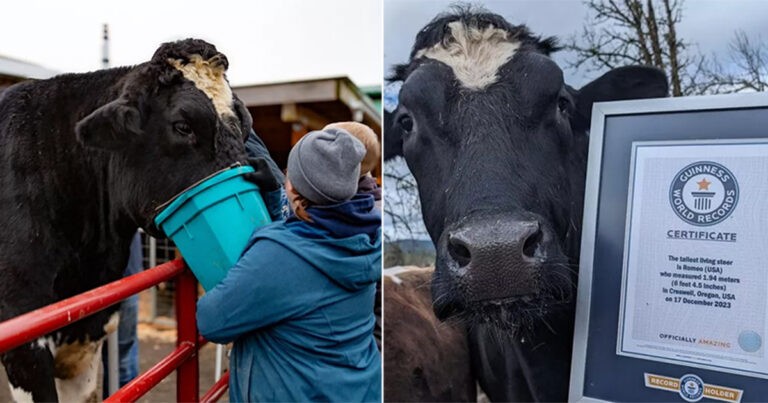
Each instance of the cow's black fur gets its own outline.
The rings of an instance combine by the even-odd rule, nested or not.
[[[196,181],[217,170],[245,160],[244,139],[251,124],[251,117],[239,101],[234,99],[236,116],[220,117],[210,99],[166,60],[173,58],[185,60],[194,53],[226,67],[226,57],[205,41],[189,39],[162,45],[149,62],[132,67],[123,67],[89,73],[61,75],[47,80],[20,83],[5,91],[0,100],[0,229],[0,320],[4,320],[119,279],[127,263],[129,244],[138,226],[155,235],[160,235],[152,223],[158,206]],[[31,343],[4,354],[2,358],[12,385],[32,393],[34,401],[57,401],[54,377],[65,379],[73,374],[46,349]],[[57,344],[100,340],[105,335],[104,326],[117,305],[66,327],[52,336]]]
[[[564,84],[561,70],[547,55],[557,49],[555,39],[533,36],[525,26],[513,26],[500,16],[480,10],[460,8],[451,13],[439,15],[418,34],[409,62],[395,67],[390,79],[403,81],[397,109],[386,116],[385,157],[403,155],[418,184],[424,222],[438,252],[433,287],[434,312],[441,318],[456,318],[467,324],[474,371],[480,383],[493,401],[564,401],[567,397],[573,325],[575,284],[578,266],[589,122],[592,104],[597,101],[667,96],[667,83],[663,72],[647,67],[629,67],[613,70],[578,91]],[[498,81],[480,90],[464,88],[446,63],[418,56],[418,51],[450,39],[449,23],[460,20],[465,26],[483,28],[491,26],[503,29],[522,44],[512,58],[497,71]],[[463,258],[448,251],[448,233],[468,226],[487,225],[499,238],[519,231],[513,224],[536,219],[541,230],[534,263],[503,262],[508,256],[501,253],[494,258],[501,269],[486,273],[481,270],[458,271],[455,261]]]

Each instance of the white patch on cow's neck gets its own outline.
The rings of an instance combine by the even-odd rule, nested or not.
[[[60,402],[77,402],[98,401],[96,394],[98,383],[98,370],[101,365],[102,353],[101,355],[102,340],[95,342],[87,342],[84,344],[77,343],[73,347],[81,349],[80,354],[80,361],[76,364],[79,368],[73,377],[66,379],[54,378],[58,396]]]
[[[515,53],[522,43],[509,36],[508,32],[490,25],[484,28],[469,28],[459,21],[455,21],[448,24],[451,37],[448,41],[441,41],[431,47],[422,49],[415,54],[415,58],[425,57],[442,62],[451,67],[457,79],[464,87],[474,90],[481,90],[498,80],[498,71]]]
[[[48,349],[51,353],[54,357],[55,356],[56,350],[56,346],[52,337],[48,336],[44,336],[37,339],[34,343],[38,348],[43,349]]]
[[[20,403],[33,402],[32,393],[20,388],[16,388],[9,382],[10,391],[14,401]]]
[[[235,116],[233,109],[233,94],[225,75],[226,69],[218,63],[207,60],[203,60],[200,55],[195,54],[189,57],[189,62],[185,64],[181,59],[168,59],[168,63],[181,72],[185,78],[193,82],[197,88],[203,92],[212,102],[217,113],[221,116]]]

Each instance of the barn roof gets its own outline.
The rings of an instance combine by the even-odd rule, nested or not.
[[[234,91],[249,108],[269,105],[298,104],[313,104],[317,106],[325,102],[333,109],[349,111],[357,111],[363,115],[361,120],[378,131],[381,125],[381,117],[380,110],[368,96],[347,77],[332,77],[309,80],[241,86],[233,87]],[[328,110],[329,113],[337,112]]]
[[[0,76],[4,76],[10,78],[17,78],[22,79],[29,78],[42,79],[51,77],[60,73],[36,64],[9,57],[0,55]]]

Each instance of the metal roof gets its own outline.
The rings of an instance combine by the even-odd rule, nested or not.
[[[52,70],[39,65],[4,56],[0,55],[0,76],[6,76],[22,78],[31,78],[40,79],[49,78],[60,73],[58,71]]]

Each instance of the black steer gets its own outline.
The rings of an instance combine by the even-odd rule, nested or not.
[[[513,26],[500,16],[482,11],[462,10],[438,16],[418,33],[408,63],[396,67],[392,80],[403,80],[397,109],[387,116],[385,156],[403,155],[418,184],[424,222],[438,253],[432,287],[434,310],[439,319],[454,318],[467,324],[474,373],[492,401],[564,401],[567,397],[573,326],[575,285],[577,277],[589,125],[592,103],[599,101],[667,96],[667,81],[662,71],[644,67],[616,68],[578,91],[564,84],[562,70],[547,56],[557,49],[555,39],[536,37],[524,26]]]
[[[126,265],[132,237],[138,226],[156,236],[160,235],[152,222],[156,207],[198,180],[233,163],[245,161],[244,141],[252,122],[247,109],[233,96],[225,75],[228,64],[226,57],[205,41],[190,39],[161,45],[149,62],[132,67],[58,76],[48,80],[24,82],[7,89],[0,98],[0,229],[0,321],[119,279]],[[2,355],[15,401],[95,401],[101,344],[107,332],[115,330],[117,322],[117,305]]]

